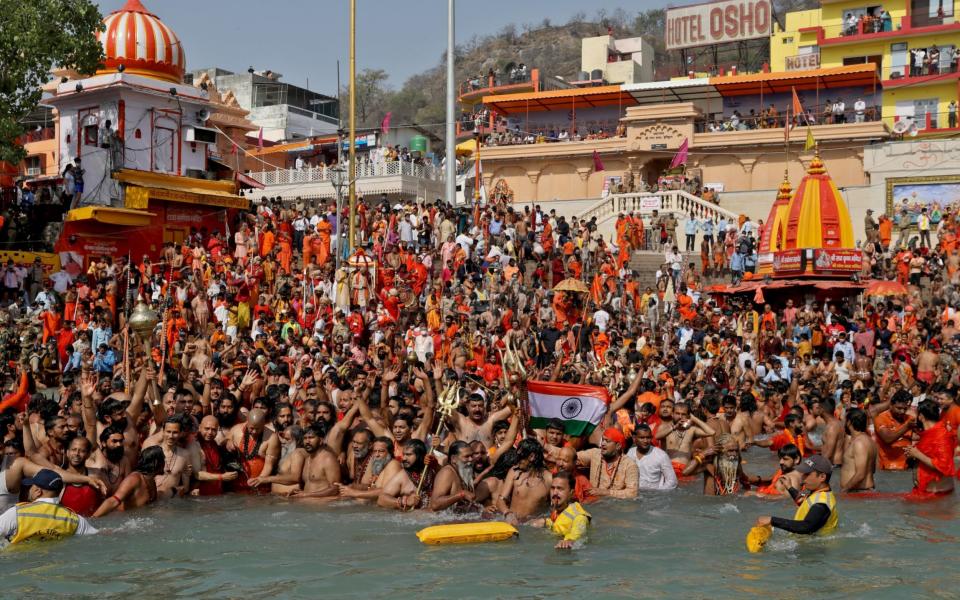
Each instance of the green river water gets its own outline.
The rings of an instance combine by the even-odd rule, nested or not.
[[[838,534],[824,538],[798,540],[777,531],[763,554],[747,554],[743,537],[759,514],[791,515],[791,504],[750,498],[706,498],[698,494],[699,484],[686,484],[671,494],[644,494],[639,501],[608,501],[588,507],[595,519],[588,544],[572,552],[553,551],[554,538],[544,531],[522,528],[519,539],[496,544],[457,546],[421,546],[414,534],[424,526],[450,521],[450,515],[402,514],[350,505],[318,507],[281,499],[240,497],[172,501],[138,513],[116,514],[96,522],[103,535],[0,552],[2,598],[328,598],[683,598],[764,598],[780,600],[822,598],[959,598],[960,590],[958,499],[953,497],[928,503],[908,503],[901,499],[840,499],[841,520]],[[772,454],[755,448],[747,453],[747,471],[769,474],[774,468]],[[911,486],[909,473],[879,474],[880,491],[906,491]]]

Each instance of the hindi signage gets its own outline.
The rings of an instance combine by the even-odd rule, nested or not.
[[[816,249],[814,252],[814,272],[829,272],[852,273],[860,271],[862,267],[862,255],[861,251],[852,249]]]
[[[804,271],[805,267],[805,254],[803,250],[798,249],[786,250],[773,253],[772,264],[773,273],[777,274],[800,273]]]
[[[769,37],[771,30],[772,9],[770,0],[728,0],[723,1],[666,9],[666,50],[672,50]]]

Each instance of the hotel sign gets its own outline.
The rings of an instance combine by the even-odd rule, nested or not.
[[[769,37],[771,31],[772,9],[770,0],[726,0],[721,1],[667,9],[666,14],[666,50],[672,50]]]
[[[820,56],[818,51],[811,53],[785,57],[785,70],[790,71],[816,69],[820,68]]]

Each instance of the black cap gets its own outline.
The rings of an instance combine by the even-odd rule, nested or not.
[[[799,465],[797,465],[796,469],[799,473],[806,474],[817,472],[826,475],[832,474],[833,468],[831,462],[821,455],[817,454],[809,457],[801,461]]]

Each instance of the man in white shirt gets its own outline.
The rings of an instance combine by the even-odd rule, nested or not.
[[[838,100],[834,104],[832,109],[834,118],[834,124],[846,123],[845,108],[845,104],[842,100]]]
[[[59,294],[64,294],[73,282],[73,277],[65,270],[61,270],[51,275],[50,278],[53,283],[53,290]]]
[[[671,461],[666,452],[652,445],[653,435],[649,426],[645,424],[640,424],[634,429],[633,436],[635,446],[628,451],[627,458],[635,461],[638,471],[638,490],[671,490],[676,488],[678,483],[677,477]]]
[[[862,98],[858,98],[854,104],[855,116],[855,123],[861,123],[865,122],[865,113],[866,103]]]
[[[601,332],[605,332],[610,318],[610,314],[601,306],[593,315],[593,320],[596,325]]]

